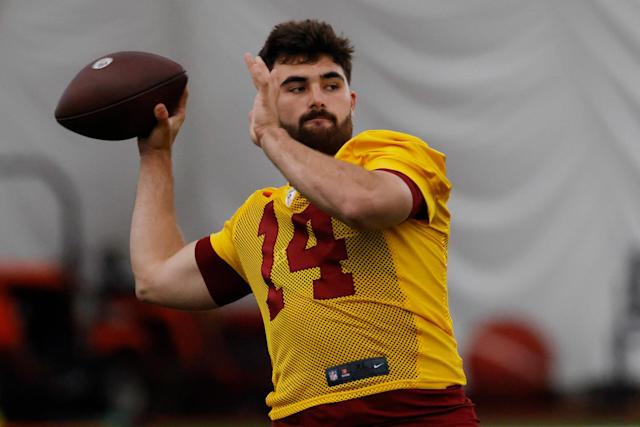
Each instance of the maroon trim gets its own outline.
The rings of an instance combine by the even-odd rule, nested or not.
[[[240,275],[219,256],[212,247],[209,235],[197,241],[195,248],[195,256],[198,267],[210,294],[214,301],[219,307],[235,301],[251,293],[251,289]]]
[[[473,427],[478,426],[479,421],[475,411],[475,406],[466,396],[461,386],[454,386],[443,390],[403,389],[380,393],[341,402],[318,405],[281,419],[272,421],[272,427],[288,427],[293,426],[316,427],[332,425],[338,425],[342,427],[382,425],[407,426],[446,426]]]
[[[376,169],[383,171],[391,173],[397,176],[403,180],[409,188],[411,192],[412,196],[412,209],[408,217],[408,218],[419,219],[428,219],[428,208],[425,199],[423,195],[419,189],[416,183],[407,176],[399,171],[388,169]]]

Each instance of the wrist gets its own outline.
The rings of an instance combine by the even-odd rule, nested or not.
[[[156,147],[148,143],[148,140],[138,140],[138,148],[140,156],[163,157],[171,157],[172,149],[172,145],[160,146]]]
[[[171,164],[172,160],[172,152],[170,148],[155,148],[147,146],[139,146],[139,150],[140,160],[143,163],[167,163]]]
[[[276,148],[276,146],[280,145],[283,140],[289,136],[286,130],[279,126],[273,125],[262,129],[259,136],[260,145],[263,150],[267,151],[271,149]]]

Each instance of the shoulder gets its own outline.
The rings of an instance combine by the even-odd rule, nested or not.
[[[235,221],[250,209],[263,206],[278,196],[287,186],[282,186],[280,187],[266,187],[256,190],[248,196],[244,202],[237,208],[231,219]]]
[[[417,142],[423,144],[427,143],[419,137],[406,133],[398,131],[385,129],[373,129],[371,130],[365,130],[354,137],[353,140],[362,140],[376,142],[376,141],[383,142]]]
[[[336,157],[352,154],[359,155],[374,150],[394,149],[401,148],[399,149],[416,150],[426,152],[431,152],[435,155],[446,159],[445,154],[440,152],[429,146],[427,142],[416,136],[406,133],[390,130],[365,130],[352,138],[337,152]]]
[[[350,140],[335,154],[338,159],[364,165],[380,158],[391,158],[402,159],[407,162],[420,164],[424,166],[429,165],[429,169],[435,169],[442,174],[446,174],[446,155],[430,146],[427,142],[416,136],[406,133],[390,130],[367,130],[357,135]]]

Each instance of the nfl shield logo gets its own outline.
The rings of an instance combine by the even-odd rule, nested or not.
[[[329,378],[329,380],[333,382],[338,380],[338,375],[336,370],[330,370],[328,374]]]
[[[296,195],[297,191],[295,188],[291,187],[288,191],[285,197],[285,202],[287,207],[290,207]]]

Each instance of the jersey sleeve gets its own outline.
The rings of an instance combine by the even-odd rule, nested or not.
[[[234,243],[233,237],[236,220],[236,214],[231,219],[227,220],[221,230],[210,235],[211,244],[216,253],[246,281],[246,276],[242,268]]]
[[[399,172],[411,180],[419,189],[427,206],[429,223],[437,213],[439,206],[447,201],[451,188],[450,183],[446,176],[445,155],[431,148],[423,141],[413,136],[397,132],[380,130],[363,132],[346,144],[336,157],[343,160],[359,164],[368,170],[375,170],[384,169]]]
[[[391,173],[403,180],[403,181],[409,189],[412,197],[412,207],[408,217],[414,219],[427,219],[428,212],[426,203],[422,193],[416,184],[412,180],[402,173],[395,170],[387,169],[377,169],[379,170]]]
[[[199,240],[196,245],[196,260],[200,271],[210,294],[218,306],[224,305],[240,299],[251,292],[234,244],[233,235],[235,226],[241,207],[231,219],[227,220],[221,230]]]
[[[209,293],[216,304],[219,307],[235,301],[251,293],[251,291],[245,280],[225,261],[221,258],[213,248],[211,241],[211,236],[206,236],[196,242],[195,251],[195,256],[198,267]]]

